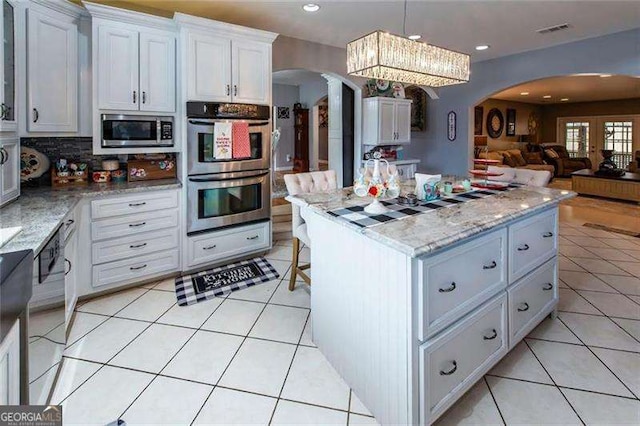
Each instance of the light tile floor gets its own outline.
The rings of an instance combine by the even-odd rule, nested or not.
[[[63,404],[65,424],[105,424],[120,418],[132,424],[377,424],[374,418],[312,343],[309,289],[301,282],[293,293],[287,290],[291,241],[279,241],[267,256],[284,278],[186,308],[176,306],[172,279],[120,292],[81,304],[69,340],[59,382],[52,401]],[[561,301],[557,320],[546,319],[442,417],[437,424],[640,424],[640,239],[588,228],[572,223],[561,223],[560,258]],[[303,248],[303,258],[309,259],[309,248]]]

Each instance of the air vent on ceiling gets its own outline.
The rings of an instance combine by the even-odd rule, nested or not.
[[[557,25],[548,27],[536,30],[537,33],[542,34],[552,33],[555,32],[568,29],[571,26],[567,23]]]

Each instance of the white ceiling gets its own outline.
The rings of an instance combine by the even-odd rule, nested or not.
[[[494,95],[490,98],[538,104],[566,103],[561,101],[562,98],[568,98],[567,103],[636,98],[640,98],[640,78],[625,76],[614,76],[603,78],[597,75],[579,75],[548,78],[526,83],[509,88]],[[544,95],[551,95],[551,99],[543,99]],[[522,92],[528,92],[528,95],[521,95]]]
[[[319,73],[300,69],[295,69],[293,70],[284,70],[273,72],[272,79],[273,84],[278,84],[298,86],[306,84],[322,83],[326,83],[326,81]]]
[[[518,0],[503,1],[411,0],[408,4],[407,34],[421,33],[423,40],[445,47],[472,54],[472,61],[488,59],[640,27],[640,1],[570,1]],[[297,38],[345,48],[346,43],[376,29],[386,30],[393,33],[402,34],[403,0],[312,0],[321,6],[320,12],[306,13],[300,7],[310,1],[230,0],[94,0],[103,3],[124,5],[129,4],[161,10],[165,13],[177,11],[271,31]],[[543,35],[535,33],[537,29],[565,23],[572,25],[568,30]],[[475,51],[474,46],[488,43],[492,48],[482,52]]]

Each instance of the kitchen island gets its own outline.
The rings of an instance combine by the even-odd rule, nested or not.
[[[558,301],[557,262],[558,202],[576,194],[545,188],[519,187],[464,201],[441,201],[442,207],[425,209],[421,212],[367,226],[350,221],[344,209],[356,212],[371,200],[358,198],[348,189],[316,194],[302,194],[286,198],[301,207],[311,241],[313,341],[381,424],[431,424],[541,321],[555,310]]]

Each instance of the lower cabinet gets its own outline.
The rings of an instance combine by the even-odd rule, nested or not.
[[[93,266],[93,286],[98,287],[107,286],[111,284],[124,283],[131,283],[166,274],[177,271],[180,269],[179,252],[176,248],[143,256],[137,256],[124,260]]]
[[[0,344],[0,406],[13,405],[20,405],[20,321],[17,320],[6,337]]]

